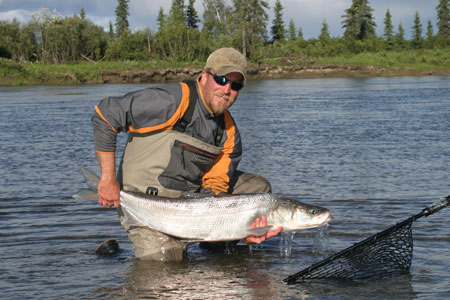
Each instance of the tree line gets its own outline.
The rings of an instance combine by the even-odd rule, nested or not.
[[[419,11],[415,13],[411,39],[405,39],[405,31],[401,23],[394,29],[392,22],[392,16],[388,8],[383,22],[384,30],[382,37],[375,34],[376,23],[368,0],[352,0],[351,6],[342,13],[342,26],[344,33],[342,37],[331,37],[326,19],[322,23],[321,30],[317,38],[304,40],[301,27],[296,26],[293,19],[286,25],[283,19],[283,6],[281,0],[277,0],[273,8],[274,17],[270,25],[268,13],[269,5],[267,0],[202,0],[204,9],[202,21],[194,7],[195,0],[172,0],[170,11],[166,12],[160,8],[157,20],[157,30],[145,29],[132,32],[129,27],[129,0],[119,0],[115,12],[115,23],[110,22],[108,31],[94,23],[86,17],[84,9],[70,17],[62,17],[55,11],[43,8],[33,13],[29,23],[22,24],[16,20],[0,22],[0,57],[20,61],[30,61],[50,63],[69,63],[85,60],[92,61],[141,60],[156,59],[176,61],[204,61],[209,53],[218,47],[232,46],[240,50],[253,61],[286,56],[311,57],[327,57],[358,54],[364,52],[392,51],[410,49],[428,49],[441,48],[450,46],[450,13],[449,0],[440,0],[436,8],[438,22],[434,27],[429,19],[424,33]]]

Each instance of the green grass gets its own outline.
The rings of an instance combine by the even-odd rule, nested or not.
[[[128,71],[136,71],[154,69],[196,67],[201,68],[205,62],[177,62],[165,60],[130,61],[103,61],[98,63],[82,62],[70,64],[55,64],[33,63],[29,62],[19,63],[9,60],[0,58],[0,85],[53,84],[76,84],[99,81],[102,72],[107,71],[120,73]],[[313,57],[289,60],[289,64],[345,64],[369,66],[399,70],[407,70],[413,73],[434,69],[450,70],[450,48],[430,50],[386,51],[374,53],[368,52],[352,55],[345,55],[330,57]],[[266,57],[265,62],[275,65],[284,65],[283,59]],[[249,64],[253,65],[257,63],[250,60]]]
[[[100,78],[101,72],[106,71],[123,72],[133,70],[133,71],[153,69],[172,68],[182,68],[192,66],[194,63],[186,62],[175,62],[159,60],[139,61],[108,61],[96,63],[81,62],[70,64],[57,64],[35,63],[29,62],[19,63],[5,59],[0,59],[0,77],[4,79],[2,84],[8,84],[14,81],[13,85],[26,84],[52,83],[58,82],[63,84],[74,83],[74,84],[88,82]],[[201,64],[197,63],[200,69]]]
[[[316,58],[315,63],[353,64],[370,66],[398,68],[403,69],[407,68],[416,71],[434,68],[450,68],[450,49],[440,49],[436,50],[420,50],[398,51],[386,51],[375,53],[363,53],[351,56],[326,57],[322,58]]]

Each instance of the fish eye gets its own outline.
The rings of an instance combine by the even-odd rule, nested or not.
[[[313,208],[311,208],[310,211],[311,214],[317,214],[317,209]]]

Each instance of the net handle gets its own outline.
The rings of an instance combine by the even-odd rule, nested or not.
[[[427,216],[432,214],[444,208],[450,204],[450,195],[444,199],[444,200],[437,204],[433,206],[425,208],[422,212],[424,216]]]
[[[368,238],[364,240],[325,259],[295,274],[289,276],[282,281],[284,281],[289,284],[295,283],[297,279],[306,274],[352,251],[356,248],[362,245],[370,242],[388,234],[393,231],[400,227],[413,222],[419,218],[424,216],[428,216],[444,208],[450,204],[450,194],[444,200],[437,204],[429,207],[424,208],[420,213],[413,216],[395,225],[390,227],[383,231],[373,235]]]

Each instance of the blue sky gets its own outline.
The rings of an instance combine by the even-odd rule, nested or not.
[[[107,28],[110,20],[114,23],[115,19],[114,11],[117,5],[117,0],[71,0],[67,1],[55,0],[0,0],[0,20],[11,20],[15,18],[24,24],[29,21],[32,13],[42,7],[49,8],[51,12],[55,10],[62,16],[71,16],[75,13],[79,14],[81,7],[85,10],[87,17],[97,24]],[[286,28],[292,18],[297,28],[301,26],[305,39],[317,38],[324,20],[328,23],[331,36],[343,36],[343,30],[341,25],[343,12],[351,6],[352,0],[280,0],[284,8],[283,13]],[[377,34],[382,35],[384,28],[383,23],[387,8],[391,11],[393,25],[396,31],[401,22],[405,31],[405,38],[410,39],[415,12],[418,11],[425,34],[428,20],[431,20],[436,34],[436,10],[439,0],[369,0],[369,4],[374,10],[374,15],[377,26]],[[156,19],[161,6],[165,13],[169,12],[172,0],[131,0],[129,22],[132,30],[147,28],[156,29]],[[268,11],[270,17],[268,27],[268,33],[272,23],[274,0],[268,0],[270,7]],[[203,10],[202,0],[196,0],[195,6],[201,18]],[[229,3],[232,0],[223,0]],[[186,5],[189,0],[185,0]]]

